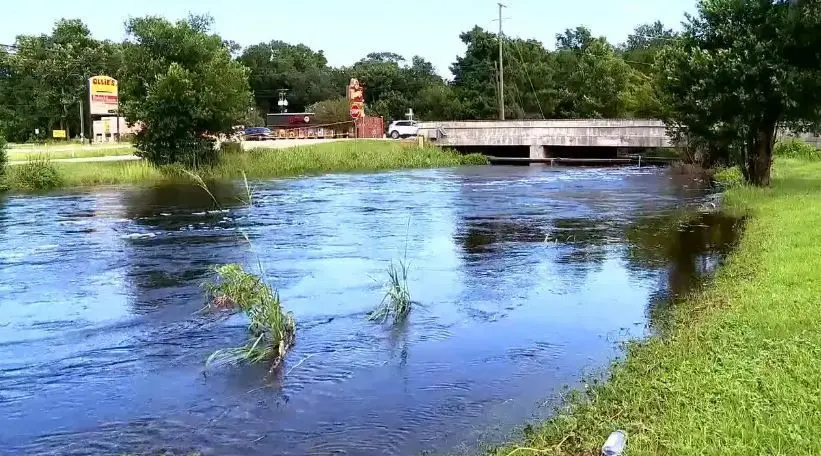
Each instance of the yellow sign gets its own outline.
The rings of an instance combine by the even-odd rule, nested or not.
[[[91,115],[105,115],[117,113],[119,109],[118,80],[105,75],[89,77],[89,102]]]
[[[67,138],[67,134],[66,130],[53,130],[52,134],[53,138],[58,139],[63,139]]]

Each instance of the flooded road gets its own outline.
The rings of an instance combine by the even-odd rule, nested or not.
[[[714,268],[736,239],[740,221],[698,210],[709,196],[705,183],[667,176],[663,169],[573,169],[510,167],[483,167],[318,177],[254,183],[254,207],[242,206],[243,188],[225,184],[212,186],[222,210],[195,186],[113,189],[49,196],[12,196],[0,203],[0,454],[186,454],[192,450],[208,455],[459,453],[503,438],[530,419],[546,415],[563,387],[576,385],[582,375],[602,369],[618,352],[617,342],[662,330],[671,298],[687,292]],[[265,367],[231,366],[203,370],[205,360],[214,350],[243,344],[247,333],[242,317],[219,320],[200,312],[206,300],[201,285],[214,265],[238,262],[255,269],[258,259],[297,321],[297,341],[278,376],[267,376]],[[388,263],[405,256],[410,263],[410,293],[419,304],[402,327],[390,327],[367,321],[366,314],[381,302]],[[242,231],[251,238],[252,248],[241,238]]]

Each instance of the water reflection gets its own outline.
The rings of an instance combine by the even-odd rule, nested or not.
[[[211,185],[220,208],[201,189],[191,186],[117,190],[43,197],[13,197],[0,206],[0,293],[0,406],[0,454],[152,453],[165,448],[181,453],[197,448],[205,454],[416,454],[422,451],[446,452],[500,436],[545,409],[538,405],[589,369],[603,367],[617,352],[613,342],[659,328],[667,297],[687,292],[733,243],[740,224],[715,214],[694,215],[707,193],[700,182],[677,182],[655,169],[542,169],[500,167],[333,176],[255,183],[254,207],[241,205],[242,185]],[[298,321],[297,343],[278,376],[269,378],[264,367],[219,368],[203,376],[203,361],[213,350],[242,343],[246,333],[243,318],[213,319],[198,312],[205,300],[200,286],[211,265],[236,261],[256,269],[258,262]],[[366,314],[380,301],[387,262],[405,256],[411,264],[410,290],[418,306],[404,325],[390,328],[367,321]],[[238,233],[248,233],[253,249]]]

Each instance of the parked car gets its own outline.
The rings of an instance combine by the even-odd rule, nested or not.
[[[410,120],[398,120],[390,123],[388,127],[388,134],[392,139],[397,139],[404,137],[416,136],[419,129],[417,122]]]
[[[263,127],[252,127],[244,129],[242,136],[243,140],[248,141],[260,141],[265,140],[272,139],[272,132],[269,128]]]

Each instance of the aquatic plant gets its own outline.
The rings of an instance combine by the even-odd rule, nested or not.
[[[210,296],[210,305],[213,309],[224,310],[241,310],[249,317],[249,339],[245,344],[239,347],[217,350],[206,360],[206,369],[212,365],[246,361],[252,363],[270,362],[272,370],[277,368],[295,341],[295,322],[292,315],[283,309],[278,293],[258,275],[245,271],[240,264],[228,264],[214,268],[218,278],[218,283],[206,282],[205,286]]]
[[[243,311],[249,319],[249,339],[242,346],[215,351],[206,361],[206,369],[215,364],[234,363],[244,361],[252,363],[270,362],[272,370],[276,369],[295,341],[296,328],[293,316],[284,310],[277,291],[263,279],[264,272],[258,254],[259,275],[246,271],[240,264],[225,264],[214,268],[217,278],[217,282],[207,282],[203,284],[209,295],[209,307],[213,310]],[[200,175],[185,169],[186,174],[209,195],[216,207],[220,209],[220,204]],[[245,205],[252,208],[252,191],[243,172],[246,195]],[[252,248],[252,243],[246,233],[241,234]]]
[[[369,314],[368,318],[373,321],[385,322],[392,317],[394,324],[400,323],[406,319],[412,308],[412,302],[409,291],[408,284],[408,265],[404,260],[400,260],[397,266],[393,261],[387,269],[388,279],[386,283],[386,292],[379,306]]]
[[[476,166],[481,165],[488,165],[490,164],[489,160],[487,156],[479,153],[471,153],[462,156],[460,160],[461,164],[468,166],[472,165]]]

